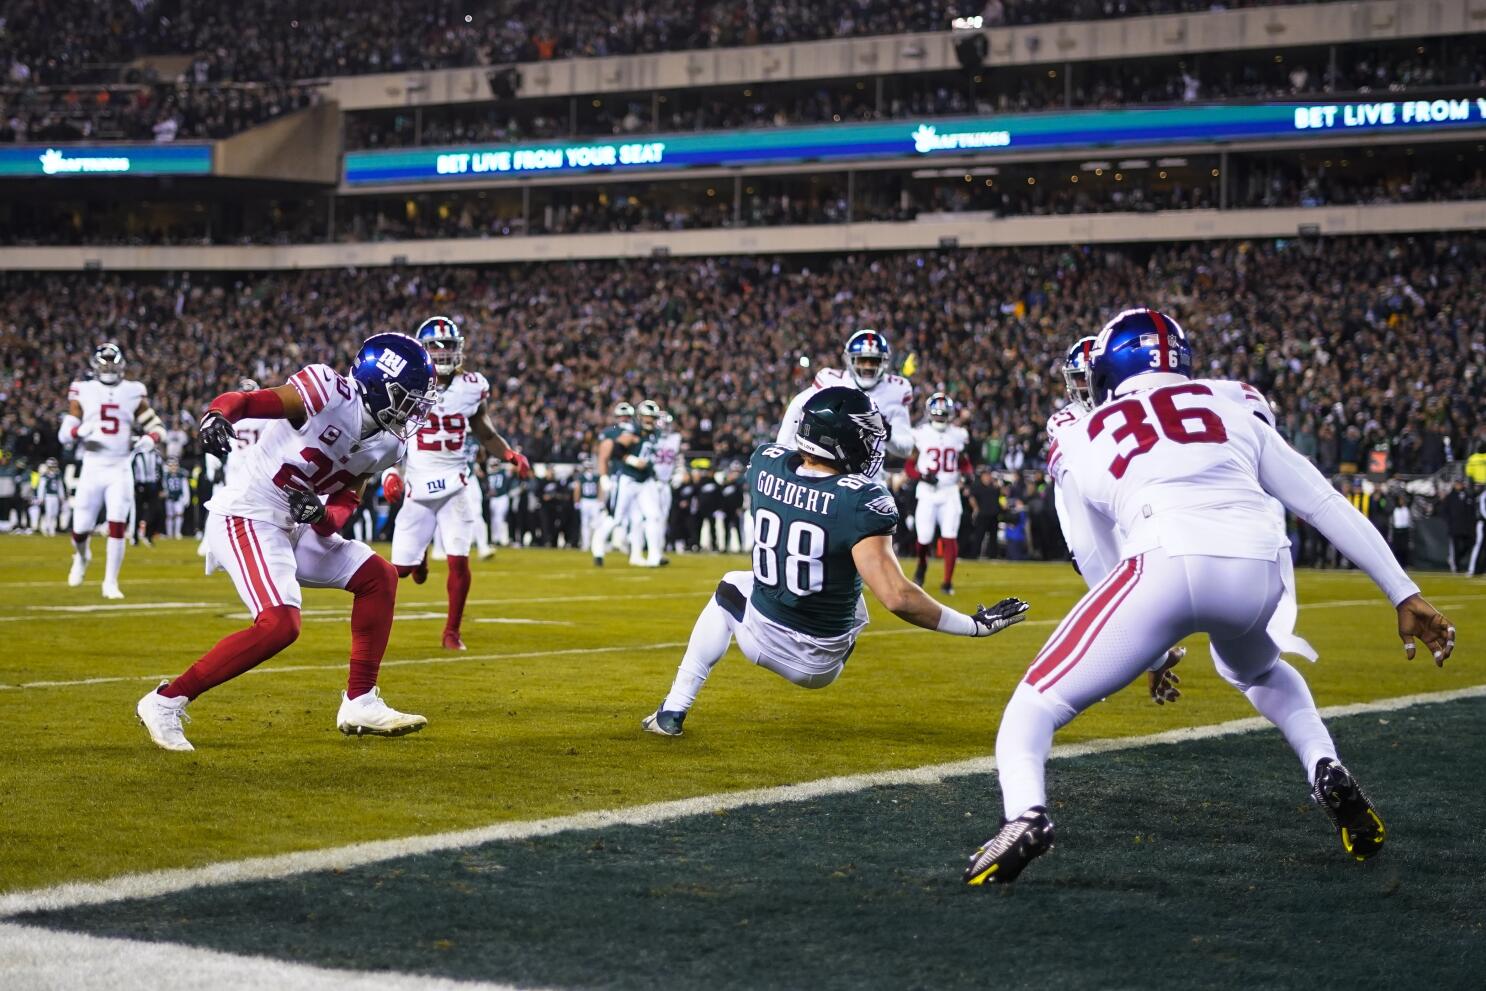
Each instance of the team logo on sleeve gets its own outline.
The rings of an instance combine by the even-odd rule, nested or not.
[[[896,503],[890,494],[884,493],[864,503],[864,510],[886,517],[897,517]]]
[[[390,349],[385,349],[376,362],[376,367],[390,377],[395,378],[400,375],[407,366],[407,360]]]

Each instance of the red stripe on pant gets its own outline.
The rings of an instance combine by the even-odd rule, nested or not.
[[[1132,578],[1123,587],[1117,596],[1099,619],[1097,624],[1076,654],[1053,676],[1038,688],[1039,692],[1044,692],[1050,689],[1077,666],[1097,639],[1105,626],[1136,587],[1143,572],[1143,557],[1133,559],[1136,564]]]
[[[229,530],[234,547],[244,568],[244,574],[257,601],[260,609],[267,609],[277,604],[264,581],[254,549],[247,537],[246,521],[241,518],[231,518]]]
[[[253,520],[245,520],[245,526],[255,551],[255,558],[259,565],[273,605],[283,605],[283,600],[275,584],[264,553],[256,533],[256,527]]]
[[[248,587],[248,591],[255,613],[260,613],[266,608],[253,585],[248,566],[235,537],[234,530],[237,519],[232,517],[227,517],[224,521],[224,527],[227,534],[229,547],[232,551],[240,571]]]
[[[1118,593],[1132,578],[1136,568],[1137,559],[1129,559],[1114,570],[1103,583],[1065,623],[1063,627],[1034,662],[1024,680],[1033,685],[1056,669],[1078,645],[1090,627]]]

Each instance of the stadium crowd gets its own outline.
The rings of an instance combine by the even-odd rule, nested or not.
[[[231,5],[198,0],[9,0],[0,16],[0,66],[13,81],[51,83],[111,81],[120,66],[147,55],[192,54],[205,59],[212,80],[279,81],[329,76],[674,50],[699,49],[945,29],[956,15],[981,15],[988,27],[1272,5],[1282,0],[747,0],[743,3],[708,0],[388,0],[371,6],[340,0],[241,0]]]
[[[198,84],[182,83],[147,85],[0,89],[0,143],[49,142],[115,139],[166,142],[177,140],[225,138],[280,115],[299,110],[318,101],[318,91],[310,87],[275,84]]]

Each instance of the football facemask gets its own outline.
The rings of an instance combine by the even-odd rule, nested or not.
[[[122,380],[125,367],[125,362],[121,350],[117,344],[109,342],[95,348],[90,362],[98,382],[107,385],[114,385]]]

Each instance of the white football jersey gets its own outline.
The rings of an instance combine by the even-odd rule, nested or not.
[[[889,455],[900,458],[907,457],[913,449],[913,430],[910,416],[913,400],[912,387],[908,380],[898,375],[884,374],[872,388],[865,391],[877,406],[892,431],[885,449]],[[846,370],[827,368],[817,374],[811,386],[799,393],[789,404],[782,420],[776,441],[779,445],[793,448],[805,403],[820,390],[833,387],[857,388],[855,381]]]
[[[136,418],[140,411],[148,407],[147,389],[140,381],[123,380],[111,386],[95,380],[74,381],[69,388],[68,399],[77,401],[81,409],[80,429],[93,428],[79,443],[83,465],[114,466],[128,461],[132,450]]]
[[[222,464],[224,482],[231,482],[236,465],[241,465],[244,460],[239,452],[256,444],[271,424],[278,421],[258,418],[244,418],[234,423],[233,428],[236,436],[233,442],[233,450]]]
[[[489,396],[489,383],[480,373],[462,372],[456,374],[448,385],[439,390],[438,399],[425,424],[408,444],[405,468],[405,484],[408,497],[416,501],[437,500],[463,488],[471,476],[465,445],[471,419]]]
[[[215,513],[262,521],[286,528],[294,525],[288,511],[287,490],[292,488],[311,489],[325,499],[358,486],[362,479],[401,461],[406,447],[403,441],[382,429],[363,439],[364,428],[370,421],[351,381],[324,364],[314,364],[298,372],[289,380],[303,398],[308,417],[297,430],[287,419],[271,420],[256,444],[233,453],[234,469],[231,479],[214,493],[206,508]]]
[[[1271,413],[1259,392],[1239,383],[1198,380],[1130,391],[1086,414],[1059,412],[1050,424],[1054,441],[1049,454],[1049,472],[1060,486],[1071,479],[1080,499],[1116,525],[1121,559],[1161,546],[1172,556],[1188,554],[1273,560],[1289,543],[1282,518],[1260,480],[1260,459],[1267,445],[1285,443],[1273,430]]]
[[[969,445],[968,431],[961,426],[950,424],[943,430],[938,429],[930,422],[925,422],[913,430],[913,445],[917,452],[916,467],[921,476],[936,475],[934,490],[939,491],[955,490],[958,486],[961,478],[961,462]],[[918,486],[925,486],[926,482],[920,481]]]
[[[681,451],[683,439],[680,433],[672,432],[661,435],[656,441],[652,449],[654,473],[657,480],[668,485],[672,479]]]

